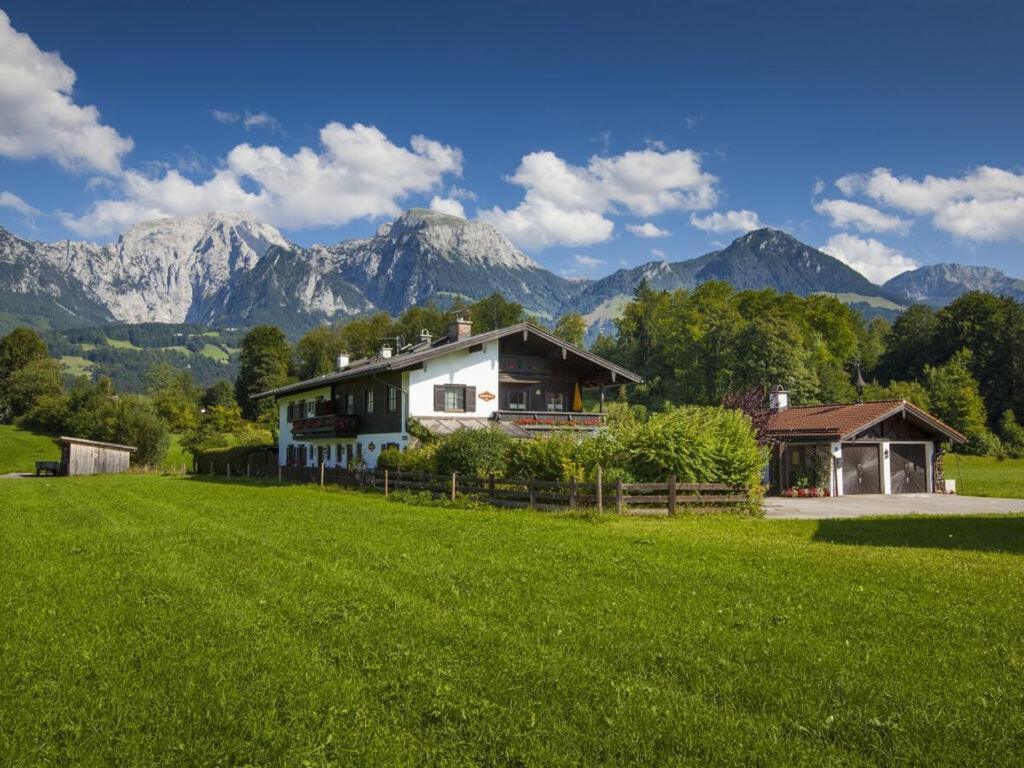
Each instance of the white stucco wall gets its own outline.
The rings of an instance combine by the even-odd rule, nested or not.
[[[407,413],[411,416],[450,416],[455,414],[434,411],[434,386],[448,384],[474,386],[478,389],[475,410],[470,415],[477,417],[490,417],[498,408],[498,341],[492,341],[483,345],[483,350],[470,353],[463,349],[427,361],[422,369],[408,371],[409,404]],[[487,391],[495,396],[492,400],[482,400],[479,395]]]
[[[291,424],[287,417],[288,406],[294,402],[315,400],[319,397],[323,397],[328,400],[331,398],[331,388],[327,386],[280,398],[277,402],[279,412],[278,441],[278,464],[285,465],[288,447],[293,444],[302,444],[303,441],[295,441],[292,435]],[[312,444],[309,440],[305,444]]]

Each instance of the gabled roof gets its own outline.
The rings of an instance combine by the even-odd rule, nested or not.
[[[253,399],[291,394],[377,373],[400,371],[415,367],[426,361],[480,344],[521,333],[538,338],[553,346],[560,347],[570,354],[591,364],[605,369],[626,382],[637,383],[643,380],[640,376],[605,359],[567,342],[528,322],[525,322],[470,336],[457,341],[450,341],[446,338],[431,344],[421,343],[388,358],[380,357],[368,358],[354,361],[342,370],[284,386],[258,394]]]
[[[920,408],[904,400],[889,400],[873,402],[790,407],[773,414],[768,423],[768,431],[771,436],[782,439],[817,438],[829,438],[842,441],[850,439],[878,423],[895,415],[903,414],[927,429],[941,434],[952,442],[965,442],[966,438],[956,430]]]

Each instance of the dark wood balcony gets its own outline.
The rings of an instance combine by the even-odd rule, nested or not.
[[[347,437],[354,437],[359,433],[360,421],[359,416],[351,415],[328,415],[316,416],[298,419],[292,422],[292,433],[294,438],[303,439]]]
[[[605,414],[592,412],[553,411],[500,410],[495,412],[495,420],[504,423],[511,423],[529,430],[570,429],[575,429],[591,431],[605,427]]]

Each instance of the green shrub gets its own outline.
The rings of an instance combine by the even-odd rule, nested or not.
[[[630,480],[624,466],[626,456],[624,448],[616,435],[608,432],[586,437],[570,432],[555,432],[548,436],[535,439],[512,441],[505,477],[568,481],[574,479],[581,481],[595,479],[597,466],[601,465],[604,478]],[[616,473],[615,467],[622,467],[622,471]]]
[[[392,448],[383,450],[377,462],[377,468],[382,470],[425,473],[432,474],[437,472],[435,457],[437,446],[432,444],[408,448],[404,451]]]
[[[1012,458],[1024,458],[1024,428],[1018,422],[1013,410],[1007,409],[1002,415],[1000,423],[1000,434],[1006,455]]]
[[[767,460],[766,450],[757,444],[753,428],[748,417],[738,411],[715,407],[681,406],[655,414],[630,434],[627,448],[629,467],[636,478],[642,481],[662,481],[673,474],[680,482],[703,483],[732,483],[752,487],[759,485],[762,472]]]
[[[482,429],[478,430],[462,429],[447,436],[436,445],[436,467],[438,472],[445,474],[456,472],[467,475],[484,476],[491,474],[502,475],[505,470],[511,448],[512,439],[497,429]]]

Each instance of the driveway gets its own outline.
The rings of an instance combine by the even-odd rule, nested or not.
[[[798,498],[770,497],[765,500],[766,517],[772,519],[811,519],[852,518],[868,516],[921,515],[954,515],[1024,513],[1024,499],[1011,499],[932,494],[901,494],[892,496],[878,495],[855,495],[830,498]]]

